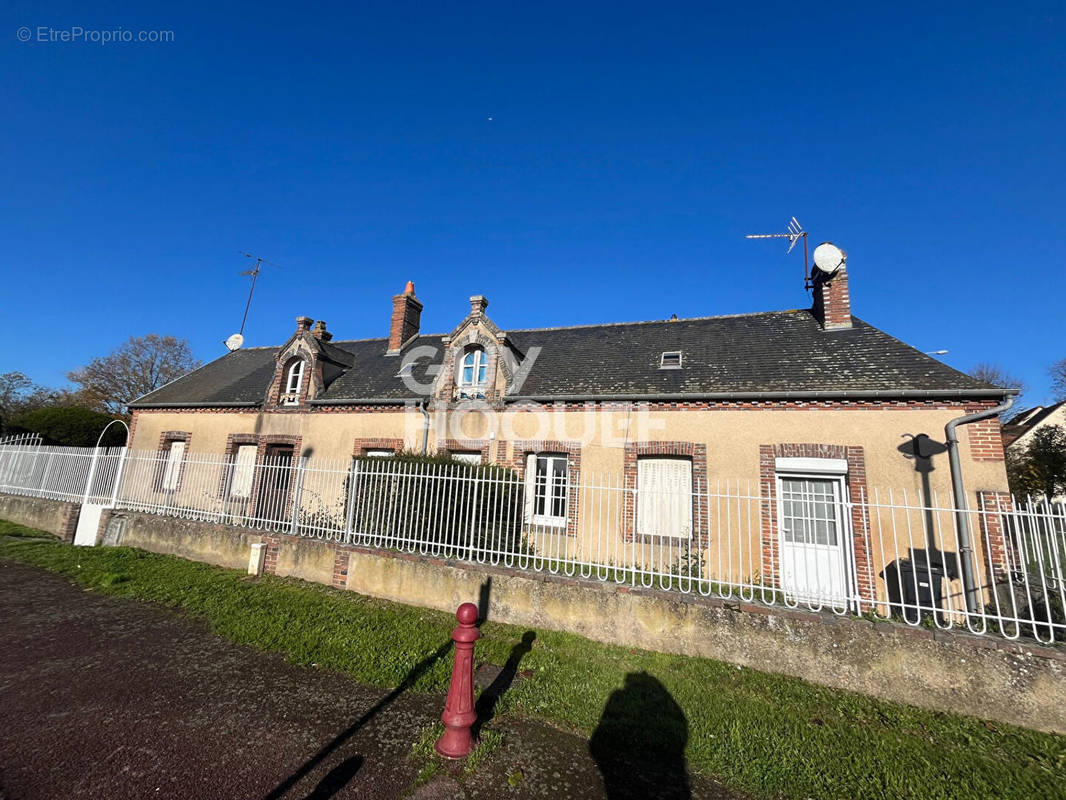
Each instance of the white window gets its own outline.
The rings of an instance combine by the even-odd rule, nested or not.
[[[167,454],[161,485],[164,491],[177,491],[181,475],[181,467],[186,447],[185,441],[171,441]]]
[[[650,457],[638,459],[637,534],[646,536],[669,537],[688,539],[692,533],[692,463],[689,459]]]
[[[250,496],[252,490],[257,453],[257,445],[241,445],[237,448],[233,461],[229,493],[231,497],[246,498]]]
[[[452,452],[451,456],[457,461],[468,464],[480,465],[482,462],[481,451],[464,451],[462,452]]]
[[[525,517],[527,523],[556,527],[565,527],[567,523],[569,492],[568,459],[566,455],[542,454],[532,454],[527,455],[526,468],[526,498]]]
[[[483,386],[486,380],[487,357],[485,351],[479,347],[468,351],[464,354],[461,365],[459,382],[461,386]]]
[[[296,360],[290,367],[287,374],[284,405],[296,405],[299,401],[299,396],[302,386],[305,362],[302,360]]]
[[[383,449],[368,449],[364,451],[364,457],[394,457],[395,453],[391,450]]]

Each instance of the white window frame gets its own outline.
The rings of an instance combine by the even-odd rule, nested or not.
[[[304,372],[305,360],[299,359],[292,364],[287,372],[284,405],[297,405],[299,402],[299,397],[302,387]]]
[[[693,463],[692,458],[664,456],[642,456],[637,459],[636,535],[652,538],[688,540],[692,538],[693,528]],[[680,517],[677,521],[677,530],[666,530],[662,523],[658,525],[651,523],[649,516],[656,513],[654,504],[657,499],[664,502],[670,497],[669,493],[660,491],[657,496],[653,487],[646,487],[642,489],[642,485],[652,480],[653,465],[667,462],[686,466],[681,482],[676,488],[676,493],[682,497],[687,497],[687,501],[679,507]]]
[[[187,446],[186,441],[182,439],[170,440],[161,483],[162,492],[176,492],[180,488],[181,476],[181,467],[184,460]]]
[[[251,498],[254,481],[258,452],[257,444],[239,444],[234,451],[230,476],[229,497],[242,499]]]
[[[486,351],[479,346],[466,351],[460,361],[459,373],[457,382],[460,387],[481,387],[487,384],[487,367],[488,359]],[[468,367],[467,362],[470,358],[471,380],[466,382],[464,375]]]
[[[660,369],[681,369],[683,366],[683,352],[679,350],[677,351],[665,351],[661,353]],[[671,361],[676,357],[676,363],[667,363],[667,357],[669,356]]]
[[[550,452],[534,453],[527,453],[525,477],[525,511],[524,516],[526,523],[538,526],[565,529],[568,523],[571,487],[569,457],[565,454]],[[542,459],[546,462],[546,476],[552,475],[552,466],[557,462],[561,462],[566,466],[565,475],[563,505],[564,513],[560,516],[549,513],[545,514],[535,514],[538,499],[543,499],[545,510],[550,510],[554,499],[547,480],[538,482],[537,475],[538,462]]]
[[[777,540],[778,552],[783,554],[786,547],[840,548],[843,561],[844,595],[850,598],[856,591],[857,581],[856,577],[855,550],[850,509],[851,505],[848,483],[848,462],[844,459],[818,458],[776,458],[775,463],[775,485],[777,497]],[[788,479],[830,481],[835,488],[834,502],[837,545],[818,544],[816,534],[814,542],[786,543],[784,481]],[[840,599],[813,598],[821,602],[840,602]],[[812,597],[804,597],[808,602]]]
[[[478,465],[482,465],[482,455],[481,451],[458,451],[450,453],[451,457],[455,460],[465,464]]]
[[[363,457],[388,458],[395,457],[395,453],[393,450],[380,448],[372,448],[364,450]]]

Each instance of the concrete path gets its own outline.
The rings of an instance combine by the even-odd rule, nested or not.
[[[294,667],[278,656],[225,642],[200,625],[158,606],[84,591],[47,571],[0,560],[0,800],[47,798],[228,798],[492,798],[606,798],[603,780],[584,739],[544,725],[505,718],[492,723],[504,740],[471,775],[441,771],[429,784],[415,785],[422,763],[410,757],[412,745],[439,717],[443,698],[366,688],[339,674]],[[612,790],[610,797],[689,797],[688,791],[662,785],[656,776],[643,776],[628,790]],[[699,780],[692,784],[691,797],[729,797],[717,785]]]

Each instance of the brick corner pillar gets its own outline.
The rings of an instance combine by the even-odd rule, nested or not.
[[[772,445],[760,445],[759,450],[760,484],[760,516],[762,585],[776,587],[780,585],[778,578],[780,562],[776,539],[776,484],[775,453]]]
[[[339,545],[335,547],[334,563],[331,584],[333,588],[342,590],[347,588],[348,576],[351,552]]]
[[[266,552],[264,560],[264,574],[276,575],[280,541],[280,537],[275,535],[266,535],[261,538],[262,543],[266,544]]]
[[[67,543],[73,543],[75,538],[81,509],[80,503],[68,502],[64,503],[57,534],[60,540]]]
[[[1009,564],[1007,550],[1006,515],[1013,511],[1012,498],[1008,492],[979,490],[977,494],[982,542],[985,553],[985,565],[991,582],[995,583],[998,575],[1001,580],[1006,578]]]

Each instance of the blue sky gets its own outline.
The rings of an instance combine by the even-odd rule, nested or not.
[[[490,297],[489,313],[503,329],[806,307],[801,258],[776,243],[746,241],[743,234],[779,230],[795,214],[817,242],[831,239],[848,251],[854,313],[923,350],[950,349],[945,361],[964,370],[981,360],[998,363],[1031,383],[1030,404],[1048,396],[1047,365],[1065,356],[1066,238],[1066,11],[1056,4],[756,4],[257,3],[241,10],[218,3],[6,3],[0,33],[0,84],[5,114],[0,136],[0,253],[8,334],[0,343],[0,371],[22,370],[41,383],[59,385],[67,372],[135,335],[155,332],[186,337],[203,360],[222,355],[221,341],[239,327],[248,288],[243,250],[283,265],[264,269],[245,332],[248,345],[281,344],[301,313],[326,320],[339,339],[386,336],[392,296],[411,278],[424,304],[423,332],[449,331],[465,313],[471,293]],[[174,31],[173,43],[36,42],[38,27]]]

